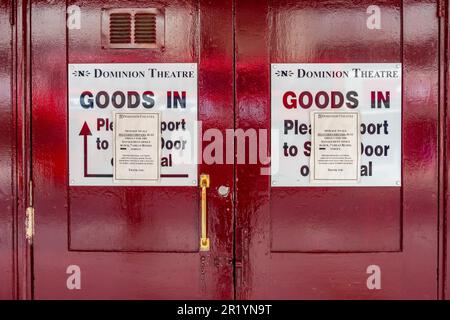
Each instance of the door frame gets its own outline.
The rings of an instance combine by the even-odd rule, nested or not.
[[[14,114],[16,119],[15,126],[15,142],[14,167],[15,179],[14,184],[16,203],[14,215],[14,225],[13,236],[15,245],[14,252],[15,267],[14,271],[15,287],[15,299],[22,300],[29,300],[33,299],[33,291],[32,274],[33,264],[32,247],[26,239],[25,225],[26,217],[26,209],[30,202],[31,188],[30,190],[31,162],[32,157],[31,150],[31,129],[30,80],[31,76],[30,59],[30,9],[31,3],[27,0],[16,0],[12,2],[14,22],[13,29],[14,80],[13,89]]]

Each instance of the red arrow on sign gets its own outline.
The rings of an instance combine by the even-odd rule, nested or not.
[[[87,144],[88,140],[88,136],[92,136],[92,133],[86,121],[85,121],[80,131],[79,135],[84,137],[84,177],[113,177],[113,174],[89,174],[88,171],[88,146]],[[186,174],[160,174],[161,178],[186,178],[190,175]]]
[[[85,121],[83,125],[79,134],[80,136],[84,136],[84,177],[113,177],[113,175],[111,174],[89,174],[88,171],[88,151],[87,138],[92,135],[91,131],[86,121]]]

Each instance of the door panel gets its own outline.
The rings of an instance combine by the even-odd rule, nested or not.
[[[78,5],[81,13],[81,29],[66,29],[66,2],[60,1],[51,5],[46,1],[32,1],[32,70],[33,174],[36,217],[36,234],[34,249],[35,297],[39,299],[50,298],[103,298],[190,299],[219,298],[228,299],[233,297],[232,241],[233,223],[231,197],[218,197],[216,189],[222,185],[233,187],[233,167],[198,164],[198,172],[210,174],[212,184],[208,190],[208,226],[212,249],[207,252],[199,252],[200,226],[200,190],[198,185],[187,187],[172,187],[68,186],[68,111],[67,72],[69,63],[179,63],[192,62],[198,64],[198,118],[202,123],[202,130],[212,127],[222,131],[233,126],[233,97],[229,94],[233,89],[231,14],[231,0],[212,4],[206,1],[89,1],[70,1],[67,5]],[[101,20],[102,8],[136,8],[159,7],[165,10],[165,42],[163,49],[104,49],[101,43]],[[68,277],[67,268],[72,265],[78,266],[81,271],[81,289],[69,290],[66,284]]]
[[[354,252],[399,251],[401,247],[401,189],[396,187],[355,187],[341,188],[271,188],[270,195],[272,230],[272,251],[327,252]],[[401,1],[366,3],[362,2],[354,3],[349,8],[349,2],[320,1],[313,6],[305,2],[293,3],[289,1],[273,2],[271,17],[273,25],[271,30],[270,59],[271,63],[359,63],[385,63],[401,61]],[[380,5],[382,14],[382,32],[368,29],[366,25],[368,5]],[[317,201],[321,201],[321,205],[317,207]]]
[[[70,248],[74,250],[141,251],[162,251],[193,252],[198,251],[198,213],[199,193],[197,188],[175,187],[159,187],[147,188],[143,187],[105,186],[100,187],[70,186],[68,196],[69,216]],[[167,62],[194,63],[199,61],[199,49],[198,42],[199,34],[197,10],[199,9],[196,2],[171,1],[165,12],[165,46],[164,50],[138,49],[100,49],[99,42],[102,36],[102,30],[99,24],[99,15],[104,8],[134,7],[120,1],[109,3],[105,6],[98,2],[84,3],[80,1],[72,1],[70,5],[79,5],[83,12],[82,29],[68,30],[68,63],[140,63],[144,62],[161,63]],[[151,3],[140,6],[152,7]],[[99,199],[108,199],[108,201],[99,201]]]
[[[12,299],[14,296],[14,272],[13,255],[14,251],[13,242],[13,219],[15,204],[14,196],[16,184],[13,175],[15,147],[14,133],[15,127],[13,119],[14,114],[12,97],[13,87],[12,31],[11,19],[11,1],[3,0],[0,3],[0,137],[0,235],[0,299]]]
[[[237,269],[237,297],[242,298],[333,299],[416,298],[435,299],[437,295],[437,213],[438,169],[437,165],[438,91],[438,23],[435,4],[422,1],[377,1],[373,2],[349,1],[273,1],[265,3],[254,1],[236,1],[236,128],[270,129],[270,63],[403,63],[402,130],[402,187],[270,187],[270,176],[260,174],[265,165],[237,165],[236,174],[237,218],[237,241],[249,249],[237,255],[244,265]],[[371,4],[380,7],[382,26],[379,31],[367,28],[367,9]],[[379,266],[381,273],[381,290],[369,290],[367,283],[372,265]]]

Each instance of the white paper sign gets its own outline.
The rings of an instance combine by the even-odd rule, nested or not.
[[[115,183],[124,180],[159,180],[159,175],[160,127],[159,114],[155,113],[123,113],[115,112],[114,117],[115,128],[114,135],[114,157],[115,161],[113,174]]]
[[[360,116],[360,177],[359,181],[327,183],[327,186],[401,186],[402,126],[402,93],[401,89],[402,67],[400,63],[369,63],[341,64],[337,63],[281,64],[271,64],[271,181],[272,187],[294,186],[305,187],[321,186],[311,182],[310,158],[312,151],[310,113],[318,111],[347,112],[357,112]]]
[[[197,130],[197,63],[109,63],[107,64],[69,64],[68,69],[69,101],[68,99],[69,125],[69,184],[73,186],[104,186],[135,185],[158,186],[197,186]],[[114,156],[113,139],[115,127],[113,116],[114,112],[135,113],[160,113],[160,158],[157,162],[159,169],[159,179],[131,180],[114,179]],[[154,173],[155,168],[150,170]]]
[[[359,180],[360,162],[360,132],[359,114],[355,112],[311,112],[312,136],[311,169],[311,183],[334,183],[339,182],[343,183],[350,182],[356,182]]]

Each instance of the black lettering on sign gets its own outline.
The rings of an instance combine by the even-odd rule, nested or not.
[[[116,91],[110,94],[106,91],[102,90],[95,94],[90,91],[83,91],[80,96],[80,104],[82,108],[87,109],[91,109],[95,107],[103,109],[109,107],[111,104],[114,108],[119,109],[125,107],[125,104],[129,108],[136,108],[140,106],[147,108],[152,108],[155,104],[154,95],[152,91],[145,91],[141,94],[135,91],[127,91],[126,93],[122,91]],[[186,99],[185,95],[183,99]]]

